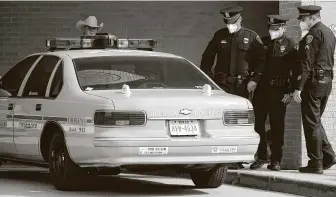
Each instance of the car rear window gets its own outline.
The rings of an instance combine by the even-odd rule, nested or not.
[[[177,58],[157,57],[137,57],[123,56],[114,57],[108,56],[106,57],[99,57],[77,58],[73,60],[74,62],[79,84],[83,90],[98,90],[121,89],[124,84],[128,85],[133,89],[154,89],[158,88],[167,89],[201,89],[205,84],[209,84],[214,89],[218,89],[212,81],[211,81],[193,65],[184,59]]]

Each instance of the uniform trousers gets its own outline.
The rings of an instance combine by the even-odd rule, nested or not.
[[[268,114],[271,128],[269,135],[268,133],[271,142],[270,145],[271,154],[270,159],[275,162],[281,162],[284,142],[285,119],[286,111],[286,105],[282,101],[285,92],[284,88],[278,87],[273,87],[266,83],[262,82],[255,91],[255,94],[253,99],[253,103],[255,115],[255,131],[259,134],[260,138],[260,142],[258,148],[257,155],[258,153],[258,159],[268,161],[268,153],[267,148],[268,142],[266,134],[265,125],[266,120]]]
[[[302,101],[301,102],[301,106],[302,120],[304,131],[305,138],[306,142],[306,147],[308,156],[312,162],[324,161],[322,163],[329,163],[333,161],[335,154],[333,149],[328,139],[324,128],[321,122],[321,118],[327,104],[328,98],[330,94],[332,86],[332,79],[327,77],[324,83],[320,84],[317,82],[313,82],[310,80],[308,80],[301,94]]]

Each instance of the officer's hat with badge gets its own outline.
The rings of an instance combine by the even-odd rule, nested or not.
[[[317,14],[321,12],[319,11],[323,8],[322,7],[314,5],[308,5],[304,6],[301,6],[297,7],[297,8],[299,12],[298,20],[300,20],[304,18],[305,17],[311,16]]]
[[[228,7],[220,11],[220,12],[223,16],[224,22],[227,24],[232,24],[236,23],[236,22],[239,18],[241,15],[241,11],[243,11],[243,8],[239,6],[231,6],[233,7]]]
[[[286,25],[286,22],[291,19],[288,18],[283,16],[277,15],[267,15],[268,23],[271,26],[281,26]]]

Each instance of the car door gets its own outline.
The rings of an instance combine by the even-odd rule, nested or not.
[[[39,158],[40,154],[39,147],[39,139],[45,122],[43,118],[42,108],[46,103],[46,90],[48,86],[49,81],[55,68],[61,61],[59,57],[51,55],[43,55],[43,56],[33,69],[30,75],[25,77],[23,86],[19,89],[18,97],[14,111],[15,120],[14,121],[15,128],[14,129],[14,140],[17,151],[20,157],[26,158],[33,159]]]
[[[1,90],[5,90],[11,94],[10,96],[4,96],[0,97],[0,154],[7,156],[16,156],[17,152],[14,143],[14,138],[13,131],[14,123],[13,110],[14,110],[17,98],[17,95],[22,84],[24,78],[32,67],[38,60],[40,56],[38,55],[34,55],[26,58],[22,60],[13,67],[1,78],[0,85]]]

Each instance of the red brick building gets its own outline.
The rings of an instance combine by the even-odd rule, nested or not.
[[[159,43],[157,50],[177,54],[187,58],[199,65],[202,53],[215,31],[223,27],[223,22],[218,10],[230,5],[239,5],[245,8],[243,25],[254,30],[262,36],[268,35],[266,14],[274,14],[289,15],[296,19],[297,13],[296,6],[301,5],[302,1],[264,1],[254,2],[230,1],[214,2],[209,1],[199,2],[154,2],[150,1],[146,2],[84,2],[0,2],[0,76],[4,73],[23,57],[29,54],[46,50],[45,39],[52,37],[63,37],[78,36],[79,34],[75,27],[76,21],[85,19],[88,15],[94,15],[98,18],[98,22],[104,22],[103,32],[114,33],[117,37],[152,38],[157,39]],[[306,163],[307,157],[305,152],[304,137],[301,127],[300,106],[293,103],[288,109],[286,121],[286,132],[283,165],[284,168],[297,169],[302,163]],[[336,149],[336,134],[332,125],[335,121],[332,105],[333,97],[324,116],[324,120],[328,135]],[[289,22],[288,35],[298,41],[302,37],[297,20]]]

